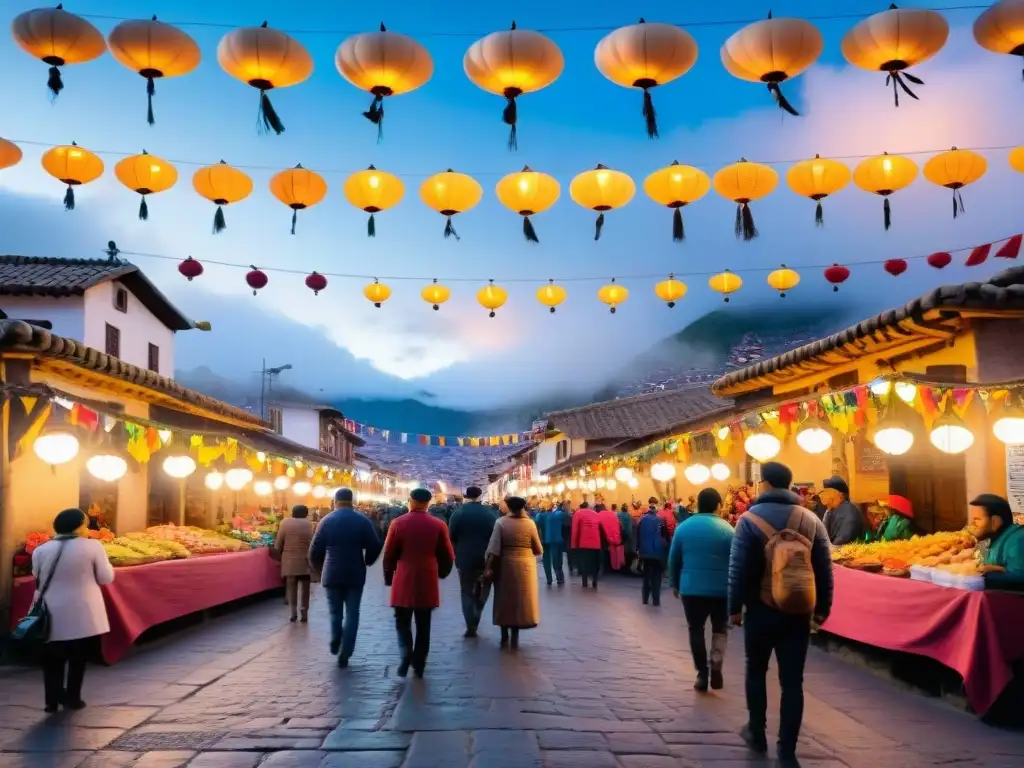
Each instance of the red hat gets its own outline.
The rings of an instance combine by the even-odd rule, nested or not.
[[[914,519],[913,506],[909,499],[899,495],[892,494],[888,498],[888,505],[891,509],[909,519]]]

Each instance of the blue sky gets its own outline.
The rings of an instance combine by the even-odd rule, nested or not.
[[[964,194],[968,215],[953,222],[947,192],[922,180],[893,198],[894,228],[883,233],[879,199],[851,187],[826,202],[826,228],[813,228],[813,204],[796,197],[784,186],[754,208],[762,237],[739,244],[732,235],[733,206],[712,194],[687,210],[687,244],[670,241],[670,215],[639,192],[645,175],[676,160],[712,171],[739,158],[766,160],[1014,144],[1023,115],[1019,61],[980,50],[969,31],[977,10],[946,12],[953,34],[942,54],[919,68],[921,100],[894,109],[883,76],[846,67],[838,43],[852,20],[819,21],[827,45],[820,63],[786,90],[804,117],[784,117],[761,86],[735,80],[720,66],[719,47],[739,25],[693,27],[701,53],[692,72],[655,93],[662,139],[646,140],[638,93],[610,84],[594,67],[593,50],[604,31],[551,32],[566,57],[565,73],[552,87],[520,99],[519,153],[506,152],[501,99],[478,90],[463,74],[462,55],[477,36],[509,26],[509,7],[391,2],[366,4],[227,2],[150,2],[144,9],[166,21],[255,26],[265,19],[280,29],[374,30],[381,21],[424,42],[434,59],[434,77],[424,88],[388,101],[383,143],[362,115],[369,98],[339,77],[332,58],[345,33],[297,34],[315,58],[316,70],[308,82],[272,94],[287,129],[283,136],[255,134],[256,93],[220,70],[214,51],[226,27],[187,25],[205,55],[195,74],[157,83],[156,126],[146,125],[144,82],[110,57],[65,69],[66,90],[53,105],[45,92],[46,67],[23,54],[9,38],[0,43],[0,70],[7,73],[0,136],[54,144],[75,141],[94,150],[156,153],[164,158],[282,169],[297,164],[328,170],[328,200],[301,214],[297,236],[288,235],[290,212],[266,190],[272,170],[251,170],[257,189],[249,199],[227,210],[228,231],[211,236],[212,206],[191,190],[192,165],[180,164],[179,186],[150,200],[150,221],[137,221],[138,199],[112,176],[117,156],[105,155],[108,171],[102,179],[78,191],[78,210],[66,214],[60,203],[64,190],[38,167],[43,147],[26,146],[23,164],[0,174],[2,251],[30,255],[96,256],[110,238],[124,250],[326,272],[418,276],[424,281],[391,281],[394,297],[379,311],[361,297],[362,281],[332,279],[327,291],[313,299],[299,275],[271,274],[270,286],[254,299],[244,283],[244,270],[212,267],[190,284],[175,273],[176,261],[139,258],[135,261],[193,316],[214,322],[213,334],[186,334],[179,340],[179,367],[206,365],[227,376],[257,369],[262,358],[295,364],[293,383],[330,394],[399,395],[429,389],[441,404],[479,408],[531,398],[553,388],[597,383],[606,371],[721,303],[702,278],[687,279],[691,294],[671,313],[654,299],[650,281],[621,279],[633,292],[614,317],[593,298],[601,282],[566,283],[570,299],[551,317],[532,295],[546,278],[697,272],[911,256],[971,245],[1017,232],[1022,177],[1008,169],[1005,152],[990,152],[990,174]],[[622,3],[522,1],[514,6],[520,28],[612,27],[646,19],[676,22],[761,18],[764,3],[690,4],[654,2],[624,13]],[[984,278],[1005,264],[936,272],[917,262],[897,281],[875,266],[858,269],[837,296],[813,269],[787,301],[841,301],[871,310],[899,303],[939,283]],[[496,202],[494,183],[525,164],[554,175],[563,186],[556,208],[535,218],[541,245],[524,243],[518,218]],[[600,243],[592,240],[593,215],[569,200],[570,178],[598,163],[629,172],[639,191],[628,207],[610,214]],[[448,167],[475,175],[485,189],[482,205],[456,220],[461,242],[442,239],[443,219],[418,200],[422,178]],[[346,204],[340,190],[347,173],[371,164],[404,177],[407,196],[397,208],[378,216],[376,240],[365,238],[365,215]],[[531,283],[508,283],[510,302],[490,321],[472,297],[487,278],[537,279]],[[434,276],[480,279],[478,283],[450,283],[454,299],[437,314],[419,299],[420,287]],[[73,13],[122,17],[140,14],[138,1],[84,0],[66,4]],[[733,303],[785,311],[756,273]],[[809,1],[772,3],[776,17],[821,15],[825,5]],[[849,0],[841,10],[871,14],[886,3]],[[35,4],[18,1],[4,5],[11,16]],[[95,17],[92,21],[106,34],[117,21]]]

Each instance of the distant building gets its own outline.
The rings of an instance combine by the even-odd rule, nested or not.
[[[355,465],[355,449],[364,446],[365,441],[346,428],[343,413],[328,405],[276,402],[268,407],[268,420],[276,432],[292,442],[315,449],[332,456],[347,465]]]

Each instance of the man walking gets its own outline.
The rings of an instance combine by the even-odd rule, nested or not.
[[[568,504],[564,502],[554,506],[551,511],[546,513],[542,525],[538,523],[538,527],[544,551],[542,559],[547,585],[551,586],[554,580],[558,586],[564,586],[565,580],[565,574],[563,568],[563,558],[565,551],[565,533],[570,524],[566,510]]]
[[[745,626],[746,674],[746,694],[749,719],[741,732],[742,739],[757,753],[767,753],[766,722],[767,699],[766,676],[772,653],[776,655],[781,691],[781,707],[777,754],[782,762],[793,765],[804,710],[803,676],[812,622],[822,623],[830,612],[834,590],[829,540],[824,524],[810,511],[801,506],[799,497],[791,491],[792,471],[776,461],[763,464],[760,495],[738,522],[730,553],[728,602],[731,624]]]
[[[334,511],[326,516],[318,526],[310,544],[308,559],[313,568],[321,573],[321,581],[327,595],[331,624],[330,653],[337,656],[338,667],[346,668],[354,649],[359,626],[360,607],[366,576],[366,568],[376,562],[381,552],[381,541],[373,524],[361,513],[353,509],[353,491],[346,488],[336,490],[334,501]]]
[[[473,638],[477,636],[477,630],[490,589],[479,582],[485,567],[485,554],[497,517],[492,510],[480,503],[482,491],[479,487],[469,486],[465,492],[466,502],[455,512],[451,520],[449,535],[455,554],[455,565],[459,573],[462,610],[466,626],[464,637]]]
[[[655,506],[656,500],[652,499],[647,512],[640,520],[637,527],[638,551],[643,579],[642,588],[642,601],[645,606],[653,599],[653,606],[660,606],[660,598],[664,565],[670,538],[666,521]]]

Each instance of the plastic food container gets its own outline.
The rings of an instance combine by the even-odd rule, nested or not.
[[[919,565],[912,565],[910,569],[911,579],[913,580],[926,581],[931,582],[934,570],[933,568]]]

